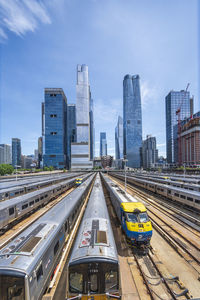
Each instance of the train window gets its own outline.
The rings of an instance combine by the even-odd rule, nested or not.
[[[36,274],[37,280],[38,282],[41,277],[42,275],[43,277],[43,269],[41,264],[39,268],[40,269],[38,269]]]
[[[93,292],[97,292],[98,290],[98,279],[97,274],[90,274],[89,278],[90,282],[90,291]]]
[[[42,200],[44,197],[43,196],[39,199]]]
[[[26,209],[28,206],[28,204],[24,204],[23,206],[22,204],[22,209]]]
[[[35,203],[39,202],[39,198],[38,197],[35,201]]]
[[[10,195],[7,193],[6,192],[5,197],[8,197]]]
[[[31,201],[29,204],[29,206],[32,206],[34,203],[34,201]]]
[[[25,298],[24,282],[24,278],[25,277],[16,275],[17,276],[11,275],[7,275],[1,274],[0,277],[1,296],[1,299],[5,300],[9,299],[16,300],[24,300]]]
[[[187,197],[187,200],[192,201],[193,201],[193,198],[189,197]]]
[[[174,193],[175,196],[178,197],[179,197],[179,194],[178,193]]]
[[[126,213],[126,218],[128,222],[138,223],[136,222],[138,222],[137,215],[133,213]]]
[[[195,199],[195,203],[200,204],[200,200]]]
[[[139,220],[141,223],[146,222],[150,221],[149,220],[148,216],[146,212],[142,212],[144,213],[140,213],[139,216]]]
[[[65,233],[67,231],[68,227],[68,221],[66,221],[65,224]]]
[[[59,241],[57,241],[56,245],[54,247],[54,254],[55,256],[59,248]]]
[[[105,275],[105,291],[107,292],[112,290],[116,290],[117,286],[118,286],[118,282],[117,273],[118,272],[114,271],[111,270],[110,272],[106,272]]]
[[[45,197],[46,199],[48,196],[48,194],[46,194]]]
[[[168,193],[171,194],[171,192],[172,191],[168,190]]]
[[[75,273],[70,273],[69,285],[70,287],[70,292],[75,293],[82,293],[83,291],[83,274],[77,273],[79,272],[73,272]]]
[[[14,213],[14,207],[10,207],[12,208],[9,208],[9,215],[15,214]]]
[[[179,196],[183,199],[186,199],[186,196],[182,195]]]

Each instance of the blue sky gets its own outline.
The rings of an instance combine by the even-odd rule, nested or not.
[[[17,137],[22,139],[22,154],[31,154],[37,147],[37,139],[41,134],[41,103],[44,98],[44,87],[62,87],[70,103],[76,103],[76,64],[85,64],[89,65],[89,71],[91,90],[94,101],[96,148],[96,155],[99,155],[99,139],[100,131],[106,131],[107,137],[109,154],[114,154],[114,132],[118,115],[123,116],[122,106],[123,96],[123,79],[126,74],[139,74],[141,81],[143,132],[143,139],[148,134],[156,136],[160,156],[165,154],[165,97],[171,89],[178,90],[185,89],[189,81],[191,95],[194,95],[194,111],[200,110],[199,89],[198,83],[199,77],[198,4],[197,0],[76,0],[0,0],[0,142],[11,144],[11,137]]]

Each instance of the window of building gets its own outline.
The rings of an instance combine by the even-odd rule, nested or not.
[[[51,158],[56,157],[56,155],[50,155]]]
[[[56,118],[57,116],[57,114],[51,114],[50,117],[52,118]]]
[[[58,132],[52,132],[49,134],[54,135],[58,134],[56,133]]]
[[[50,94],[50,97],[56,97],[56,94]]]
[[[132,122],[129,120],[127,120],[127,124],[130,124]]]

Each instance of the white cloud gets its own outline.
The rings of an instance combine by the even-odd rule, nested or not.
[[[11,31],[20,36],[24,35],[26,32],[30,31],[34,32],[37,28],[39,22],[46,24],[50,24],[51,22],[44,5],[42,1],[28,0],[0,0],[0,15],[1,19],[0,28],[0,36],[5,39],[7,36],[5,32],[7,30]]]
[[[155,87],[151,87],[149,83],[146,81],[141,81],[141,97],[142,107],[145,108],[150,104],[155,103],[156,99],[156,89]]]

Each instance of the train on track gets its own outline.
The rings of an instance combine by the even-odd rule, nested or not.
[[[7,229],[12,223],[16,223],[20,219],[31,213],[39,207],[46,205],[49,201],[55,198],[75,185],[75,179],[69,179],[62,182],[29,193],[9,200],[4,201],[0,203],[0,230],[3,231]],[[87,174],[85,178],[88,176]]]
[[[120,295],[119,291],[120,287],[119,278],[119,265],[117,252],[107,208],[99,175],[97,175],[87,206],[71,255],[68,266],[68,298],[89,300],[120,299]]]
[[[40,300],[50,284],[50,279],[54,273],[67,236],[72,230],[77,217],[94,178],[93,174],[80,186],[67,196],[60,202],[52,208],[44,215],[26,229],[5,247],[0,250],[0,300]]]
[[[138,186],[146,190],[148,190],[157,194],[163,196],[176,203],[186,206],[190,208],[200,211],[200,192],[196,191],[188,190],[181,188],[163,184],[140,178],[134,178],[130,176],[127,176],[127,182],[136,186]],[[111,173],[111,176],[115,177],[119,179],[124,180],[124,176],[119,174]]]
[[[75,174],[65,175],[62,174],[62,175],[47,179],[34,182],[30,182],[29,180],[26,181],[21,184],[7,188],[2,188],[0,191],[0,201],[2,201],[10,199],[14,197],[28,193],[39,189],[53,184],[61,182],[64,180],[69,179],[76,176]]]
[[[114,208],[123,230],[129,243],[133,246],[139,248],[148,249],[152,235],[152,225],[147,213],[147,210],[144,204],[140,202],[131,195],[126,193],[116,184],[110,179],[104,175],[102,175],[103,180],[108,191],[111,199],[112,204]]]

